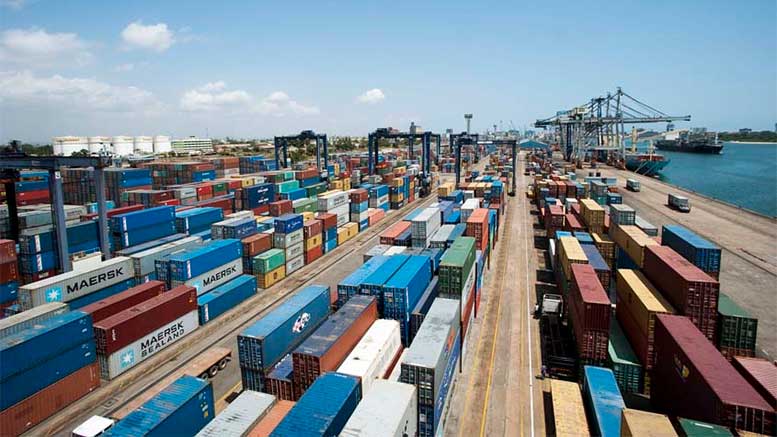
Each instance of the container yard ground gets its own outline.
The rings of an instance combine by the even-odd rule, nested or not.
[[[617,177],[619,190],[623,197],[623,202],[636,210],[638,215],[660,229],[662,225],[679,223],[721,247],[722,251],[722,263],[720,277],[721,291],[758,319],[757,353],[771,360],[777,359],[777,273],[777,220],[760,215],[671,186],[655,179],[604,166],[596,170],[601,172],[603,176]],[[669,209],[666,205],[668,192],[687,196],[691,204],[691,212],[686,214]],[[624,189],[627,178],[638,179],[641,184],[641,191],[635,193]],[[579,180],[588,175],[589,169],[577,171]],[[762,187],[762,189],[774,189],[774,187]]]
[[[545,425],[543,401],[546,382],[535,378],[540,372],[541,361],[538,325],[531,315],[536,302],[535,283],[538,256],[535,251],[533,225],[536,219],[525,196],[518,195],[508,201],[505,219],[487,275],[479,311],[467,340],[463,371],[458,377],[445,422],[445,434],[449,436],[519,435],[528,436],[545,436]],[[524,162],[521,158],[517,171],[517,190],[520,194],[529,182],[523,175]]]

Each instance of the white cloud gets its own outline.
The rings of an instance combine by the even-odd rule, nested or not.
[[[257,99],[256,97],[244,90],[228,90],[225,82],[217,81],[204,84],[199,87],[185,92],[182,96],[180,102],[181,109],[192,112],[220,111],[238,114],[242,113],[246,114],[257,113],[266,115],[283,116],[287,114],[304,115],[311,115],[321,113],[317,107],[304,105],[290,98],[288,94],[282,91],[276,91],[261,99]]]
[[[131,63],[126,63],[124,64],[120,64],[113,68],[114,72],[128,72],[134,70],[135,66],[135,64]]]
[[[145,25],[139,20],[129,24],[121,33],[122,38],[128,48],[138,48],[151,50],[162,52],[170,48],[175,42],[174,34],[165,23],[160,23],[149,25]]]
[[[35,28],[29,29],[11,29],[3,31],[0,35],[0,62],[4,63],[21,65],[27,68],[71,64],[82,66],[90,62],[94,56],[88,51],[89,45],[73,33],[48,33],[45,29]]]
[[[58,75],[47,77],[36,76],[27,70],[23,72],[0,72],[0,100],[4,104],[26,106],[50,106],[58,108],[76,109],[87,112],[101,111],[140,113],[151,114],[162,110],[162,105],[151,92],[135,87],[115,86],[89,78],[68,78]]]
[[[385,100],[385,95],[381,89],[376,88],[366,91],[355,99],[360,103],[371,104],[375,104]]]

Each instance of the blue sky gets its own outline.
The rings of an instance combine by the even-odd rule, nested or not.
[[[619,87],[670,114],[692,114],[691,126],[706,126],[712,129],[773,129],[777,118],[777,4],[773,0],[738,2],[725,1],[515,2],[304,1],[290,2],[115,2],[28,0],[0,0],[0,138],[44,142],[54,135],[200,135],[244,137],[271,136],[311,129],[327,133],[364,135],[378,127],[389,125],[406,129],[411,121],[436,132],[449,128],[464,130],[463,113],[474,112],[473,127],[480,131],[494,124],[521,127]]]

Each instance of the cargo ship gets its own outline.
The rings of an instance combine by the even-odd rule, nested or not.
[[[671,134],[667,134],[664,139],[656,141],[655,147],[660,150],[691,153],[716,154],[720,154],[723,148],[723,144],[718,138],[717,133],[712,133],[701,130],[697,132],[682,131]]]
[[[641,152],[627,152],[624,157],[625,165],[627,169],[646,176],[654,176],[661,172],[671,161],[662,155],[649,152],[645,153]]]

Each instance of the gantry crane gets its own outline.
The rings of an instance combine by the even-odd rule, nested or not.
[[[408,157],[412,159],[415,142],[417,138],[421,138],[422,154],[420,179],[421,185],[421,190],[420,194],[423,198],[430,193],[431,185],[431,143],[434,139],[437,143],[438,157],[441,143],[441,135],[430,132],[416,133],[393,132],[387,128],[380,128],[368,135],[368,167],[370,175],[374,175],[378,164],[379,148],[380,139],[404,139],[408,141]]]
[[[314,140],[316,145],[316,165],[320,175],[324,179],[328,179],[328,140],[326,134],[317,134],[311,130],[306,130],[297,135],[285,136],[274,136],[274,147],[276,168],[287,168],[288,157],[287,150],[289,143],[299,141],[304,146],[309,141]],[[282,164],[280,161],[280,156],[282,152]],[[321,166],[322,156],[324,165]]]

